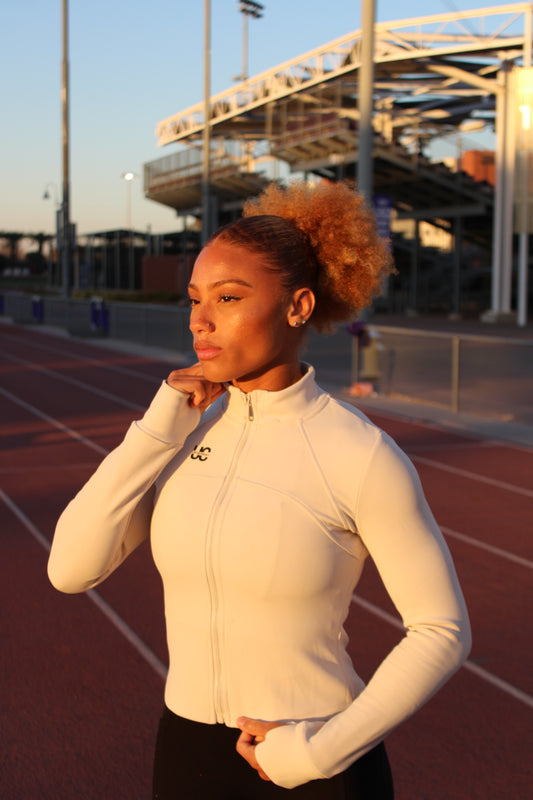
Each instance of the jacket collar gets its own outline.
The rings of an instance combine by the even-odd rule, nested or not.
[[[325,398],[325,394],[315,382],[315,368],[303,362],[302,366],[306,371],[300,380],[286,388],[278,391],[256,390],[246,393],[233,386],[229,385],[225,396],[226,406],[226,413],[233,418],[255,420],[267,418],[279,420],[304,416],[315,410],[321,398]]]

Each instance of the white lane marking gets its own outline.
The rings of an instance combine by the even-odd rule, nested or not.
[[[166,679],[167,671],[166,667],[134,631],[114,610],[102,597],[96,590],[92,589],[84,593],[91,601],[107,618],[119,632],[134,648],[162,679]],[[49,541],[19,507],[1,488],[0,497],[6,505],[25,527],[38,543],[49,553],[51,548]]]
[[[132,409],[144,411],[144,407],[114,394],[98,388],[88,383],[84,382],[51,369],[38,365],[31,361],[7,354],[3,354],[3,357],[16,363],[19,363],[31,369],[51,376],[56,379],[90,392],[111,401]]]
[[[533,497],[533,490],[528,489],[495,479],[481,475],[456,467],[444,464],[435,460],[415,455],[410,455],[411,460],[466,478],[488,484],[504,490],[523,495],[527,497]]]
[[[533,570],[533,561],[527,559],[523,557],[514,554],[508,551],[486,543],[481,540],[469,536],[440,525],[442,531],[445,535],[459,540],[497,556],[508,560],[512,562]]]
[[[16,474],[25,475],[31,473],[48,472],[46,473],[75,470],[86,470],[90,469],[94,471],[98,465],[98,460],[83,462],[68,462],[53,464],[33,464],[21,467],[0,467],[0,475],[12,475]]]
[[[462,668],[474,674],[481,679],[527,706],[533,708],[533,697],[525,692],[493,674],[469,660],[463,663]],[[400,619],[383,610],[366,600],[354,594],[352,597],[352,603],[356,604],[375,616],[379,618],[405,633],[405,629]]]
[[[102,455],[106,455],[109,451],[55,419],[40,410],[34,406],[19,398],[15,395],[1,387],[0,388],[0,394],[8,399],[36,416],[76,440],[84,444]]]
[[[367,413],[385,417],[392,420],[401,421],[420,427],[466,438],[472,438],[483,437],[483,445],[508,448],[531,454],[531,446],[503,438],[492,438],[488,433],[468,427],[468,422],[450,420],[432,421],[415,416],[411,416],[401,411],[395,413],[391,411],[374,407],[369,404],[364,406],[359,402],[361,409]],[[481,420],[487,423],[495,422],[494,418],[488,417],[476,417],[477,422]],[[353,399],[348,398],[348,402],[356,405]],[[440,450],[441,444],[434,446]],[[463,446],[458,442],[457,447]]]
[[[73,350],[70,352],[32,341],[31,344],[19,337],[3,334],[3,339],[9,339],[17,344],[21,344],[59,355],[64,358],[77,359],[70,364],[75,367],[77,362],[114,371],[142,380],[157,384],[161,382],[162,378],[150,375],[135,369],[125,367],[103,359],[89,358]],[[175,363],[177,368],[190,365],[192,356],[181,353],[175,353],[171,350],[158,356],[149,353],[145,354],[127,349],[123,349],[119,346],[115,348],[106,346],[106,350],[113,354],[123,357],[132,356],[148,362]],[[86,347],[98,348],[98,342],[85,342]],[[139,350],[143,349],[143,345],[139,345]],[[74,344],[76,340],[68,342]],[[104,341],[99,343],[104,346]]]

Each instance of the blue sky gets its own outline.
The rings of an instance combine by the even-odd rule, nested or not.
[[[142,163],[170,154],[177,146],[157,147],[155,133],[156,122],[203,100],[203,0],[91,0],[69,0],[70,26],[70,74],[71,216],[80,233],[126,226],[127,213],[126,185],[120,174],[131,170],[140,176],[132,185],[132,225],[139,230],[170,231],[177,229],[176,213],[142,197]],[[54,194],[59,200],[62,180],[61,116],[62,0],[32,0],[4,6],[4,23],[0,61],[3,88],[0,115],[2,142],[0,161],[1,204],[0,209],[0,230],[33,232],[54,230]],[[262,0],[265,10],[263,19],[249,21],[249,74],[257,74],[361,27],[361,0]],[[242,68],[242,19],[237,0],[212,0],[212,93],[226,89]],[[401,0],[376,0],[376,18],[385,21],[490,6],[488,2],[468,0]],[[43,201],[43,194],[48,184],[52,200]]]

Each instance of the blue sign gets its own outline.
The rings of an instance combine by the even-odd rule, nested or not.
[[[389,195],[374,195],[374,209],[379,235],[387,241],[390,237],[391,220],[392,210],[392,197]]]

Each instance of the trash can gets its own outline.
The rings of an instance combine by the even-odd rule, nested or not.
[[[102,297],[92,297],[90,303],[91,327],[92,331],[96,334],[105,336],[108,335],[109,329],[109,319],[108,310]]]
[[[43,301],[41,297],[37,295],[32,295],[31,305],[32,321],[42,325],[44,318],[44,306]]]

